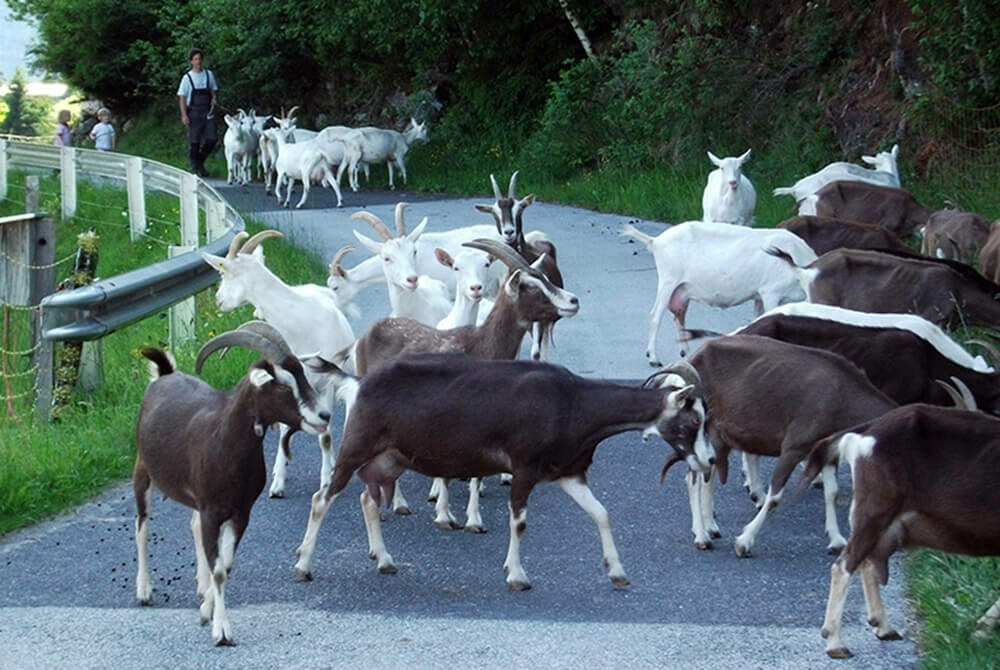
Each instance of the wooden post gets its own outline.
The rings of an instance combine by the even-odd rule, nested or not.
[[[8,147],[8,141],[4,139],[0,139],[0,199],[6,198],[8,190],[8,177],[7,173],[8,167],[8,159],[7,155]]]
[[[228,226],[225,220],[226,203],[222,201],[208,200],[205,204],[206,230],[206,243],[211,242],[223,236],[228,230]]]
[[[70,219],[75,216],[77,208],[77,192],[75,148],[62,146],[60,150],[60,175],[61,185],[62,215],[64,219]]]
[[[32,307],[30,325],[36,371],[36,406],[42,419],[48,421],[54,380],[54,347],[52,342],[42,338],[41,310],[39,306],[43,297],[55,291],[55,269],[56,235],[55,224],[51,217],[46,216],[40,219],[36,219],[30,231],[28,264],[30,269],[28,304]],[[34,181],[31,188],[26,187],[26,198],[25,207],[26,211],[37,211],[40,207],[40,192],[38,186],[38,177],[27,178]]]
[[[191,296],[173,305],[168,312],[168,326],[169,330],[168,341],[171,350],[176,350],[178,345],[184,342],[189,342],[195,339],[195,319],[196,313],[195,298]],[[168,249],[168,257],[172,258],[196,250],[197,246],[176,246],[170,245]]]
[[[126,161],[127,191],[129,204],[131,241],[135,242],[146,230],[145,192],[143,170],[143,159],[139,157],[128,157]]]

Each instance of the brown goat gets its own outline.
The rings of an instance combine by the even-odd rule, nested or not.
[[[1000,282],[1000,220],[997,220],[991,225],[989,234],[979,254],[979,266],[982,273],[986,278],[994,282]]]
[[[878,225],[888,229],[901,238],[905,238],[915,233],[926,224],[933,210],[922,205],[909,193],[902,189],[854,181],[837,181],[826,185],[802,203],[814,202],[814,211],[805,211],[800,207],[800,214],[812,213],[818,216],[849,220]]]
[[[978,257],[990,234],[990,222],[982,216],[973,213],[951,210],[940,210],[932,214],[925,225],[921,250],[924,255],[961,261],[968,264],[974,263]]]
[[[868,618],[879,640],[902,639],[887,618],[879,588],[888,581],[888,558],[901,548],[926,547],[946,552],[978,556],[1000,556],[1000,489],[996,484],[1000,471],[1000,420],[981,413],[916,404],[903,406],[866,423],[818,441],[811,452],[802,482],[808,482],[821,470],[842,459],[851,465],[854,497],[851,506],[851,536],[843,552],[831,567],[831,584],[822,634],[827,641],[826,653],[833,658],[847,658],[852,655],[841,640],[841,625],[850,577],[860,567]],[[985,637],[1000,619],[1000,599],[978,620],[976,636]]]
[[[910,249],[902,239],[891,231],[878,225],[847,220],[808,215],[799,215],[780,223],[777,227],[786,229],[802,238],[815,252],[818,256],[836,248],[877,249],[888,249],[908,251]]]
[[[258,332],[234,331],[220,335],[204,345],[197,358],[196,371],[214,351],[232,346],[245,346],[262,354],[265,360],[252,363],[248,373],[231,392],[217,390],[195,377],[177,371],[172,359],[160,349],[144,348],[141,354],[150,360],[153,379],[145,393],[139,413],[136,436],[137,450],[133,481],[137,512],[135,527],[137,561],[136,596],[141,605],[152,604],[152,590],[147,563],[150,509],[154,485],[166,496],[194,510],[191,521],[197,560],[197,594],[203,600],[200,609],[202,624],[212,621],[212,639],[215,645],[234,645],[225,603],[225,586],[238,544],[248,524],[252,506],[264,487],[266,476],[262,439],[267,426],[278,421],[317,435],[326,431],[330,416],[306,378],[303,368],[274,329]]]

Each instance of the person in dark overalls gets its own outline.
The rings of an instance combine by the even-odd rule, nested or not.
[[[204,166],[204,162],[215,146],[217,139],[214,111],[217,101],[218,86],[213,73],[202,67],[203,53],[201,49],[194,48],[189,51],[190,70],[181,78],[177,93],[182,123],[186,126],[188,131],[190,170],[202,177],[208,176]]]

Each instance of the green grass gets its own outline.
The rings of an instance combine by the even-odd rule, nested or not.
[[[4,363],[15,399],[10,407],[0,407],[0,534],[24,527],[89,499],[108,486],[130,477],[135,453],[134,429],[138,407],[148,379],[146,361],[136,353],[144,345],[167,347],[169,337],[166,311],[103,338],[105,384],[93,393],[77,392],[59,423],[45,423],[33,411],[32,376],[12,376],[32,369],[28,355],[7,355]],[[166,258],[166,243],[179,244],[179,217],[176,198],[158,194],[148,198],[149,236],[133,244],[129,240],[125,192],[112,187],[101,188],[81,182],[78,191],[79,210],[75,221],[57,221],[57,260],[73,256],[78,233],[94,228],[100,236],[99,276],[107,277]],[[219,313],[214,306],[214,288],[197,295],[196,341],[174,352],[181,369],[191,371],[198,347],[212,335],[235,327],[252,316],[249,306],[228,314]],[[271,241],[268,247],[270,267],[293,283],[313,280],[325,271],[323,263],[280,241]],[[233,351],[234,355],[206,366],[204,378],[217,387],[232,386],[243,374],[253,354]],[[13,309],[6,314],[8,342],[0,346],[8,351],[20,352],[29,349],[27,312]],[[45,177],[41,183],[43,211],[59,212],[57,177]],[[0,216],[23,212],[23,195],[12,186],[9,199],[0,203]],[[72,263],[58,266],[57,279],[66,278],[72,269]],[[23,176],[11,176],[11,185],[23,184]],[[248,220],[249,231],[262,228]]]

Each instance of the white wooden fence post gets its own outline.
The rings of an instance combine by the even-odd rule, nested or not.
[[[60,151],[60,168],[62,211],[63,219],[69,219],[75,216],[77,207],[76,150],[71,147],[61,146]]]
[[[221,201],[208,200],[205,204],[206,230],[206,242],[210,242],[224,235],[228,229],[228,225],[225,220],[225,216],[226,204]]]
[[[8,152],[8,141],[4,139],[0,139],[0,199],[6,198],[8,189],[8,177],[7,173],[8,163],[7,150]]]
[[[126,161],[126,173],[128,198],[130,218],[130,227],[131,241],[135,242],[146,230],[145,192],[143,170],[143,159],[139,157],[128,157]]]
[[[169,334],[168,339],[171,350],[175,350],[179,343],[192,341],[195,337],[195,298],[191,296],[175,304],[170,308],[168,320]],[[197,245],[177,246],[170,245],[168,249],[168,257],[173,258],[179,255],[197,250]]]
[[[181,246],[199,246],[199,238],[198,234],[199,222],[197,187],[197,179],[192,173],[182,173],[180,181],[180,212],[181,234]]]

